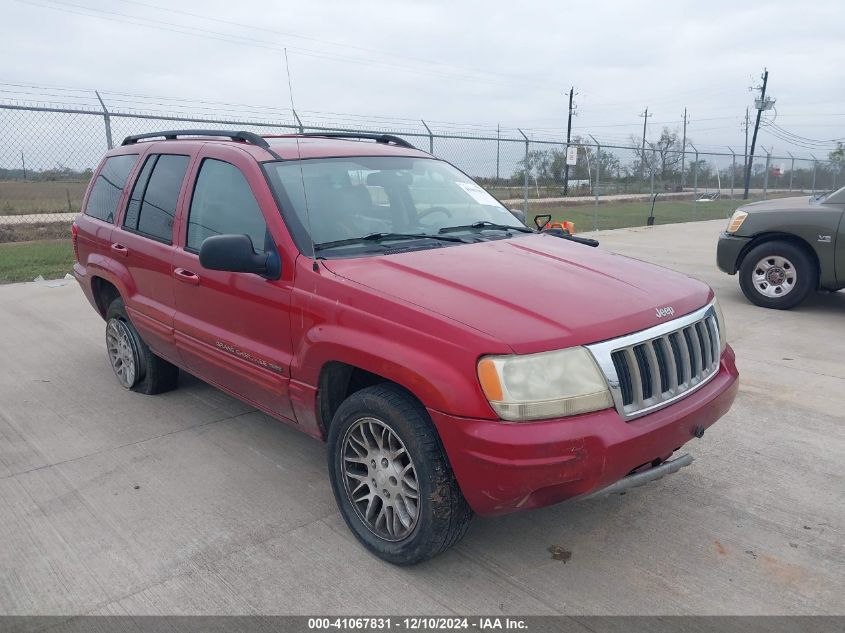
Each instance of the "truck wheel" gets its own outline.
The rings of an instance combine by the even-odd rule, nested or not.
[[[397,565],[411,565],[430,558],[449,548],[463,537],[472,517],[472,512],[459,489],[439,438],[425,409],[404,390],[394,385],[382,384],[357,391],[341,404],[334,416],[328,435],[328,466],[333,491],[342,516],[353,533],[363,545],[380,558]]]
[[[108,307],[106,318],[106,340],[108,356],[114,371],[121,385],[126,388],[139,393],[151,395],[168,391],[176,388],[178,383],[178,368],[165,360],[155,355],[143,341],[129,319],[122,298],[116,298]]]
[[[818,275],[816,262],[804,250],[788,242],[780,241],[773,241],[764,243],[750,250],[745,256],[740,267],[739,279],[741,288],[746,297],[754,304],[764,307],[778,309],[789,309],[801,303],[817,287]]]

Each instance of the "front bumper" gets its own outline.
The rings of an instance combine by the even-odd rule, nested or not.
[[[738,390],[738,374],[732,349],[728,345],[721,359],[718,373],[702,388],[671,405],[626,423],[614,408],[567,418],[535,422],[509,423],[487,420],[460,418],[429,410],[465,498],[476,513],[483,515],[497,515],[524,509],[544,506],[599,491],[622,479],[643,465],[668,459],[672,453],[716,421],[729,410]]]
[[[747,237],[742,237],[722,232],[719,238],[717,246],[717,265],[719,269],[728,274],[733,275],[737,272],[740,264],[739,258],[742,251],[747,245],[751,238]]]

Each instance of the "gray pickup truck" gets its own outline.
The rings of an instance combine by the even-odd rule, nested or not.
[[[820,195],[784,198],[752,203],[738,208],[731,218],[727,229],[720,237],[717,250],[717,265],[723,271],[731,275],[738,273],[741,290],[751,302],[764,307],[786,310],[797,305],[818,289],[835,291],[845,287],[845,187],[835,191]]]

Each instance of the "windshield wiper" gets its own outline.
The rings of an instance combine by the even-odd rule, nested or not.
[[[477,229],[483,229],[515,231],[527,233],[534,233],[534,231],[528,227],[499,224],[484,220],[480,220],[467,225],[461,225],[441,228],[439,231],[440,234],[459,231]]]
[[[332,241],[314,244],[315,250],[323,250],[331,248],[350,245],[374,243],[379,244],[384,241],[398,241],[407,240],[430,239],[458,243],[465,243],[463,239],[455,237],[434,234],[416,233],[399,233],[378,232],[359,237]]]

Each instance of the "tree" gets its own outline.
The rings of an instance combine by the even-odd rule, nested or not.
[[[634,166],[636,171],[639,171],[641,163],[643,167],[643,172],[647,174],[653,169],[661,180],[665,180],[677,171],[676,167],[680,165],[683,147],[677,130],[671,130],[667,127],[664,127],[658,140],[654,142],[647,142],[645,152],[641,149],[639,140],[634,136],[630,136],[630,144],[634,149],[636,157]]]
[[[839,162],[845,161],[845,144],[842,142],[838,142],[837,147],[834,151],[830,152],[828,156],[829,160]]]
[[[526,170],[530,178],[536,181],[545,180],[549,178],[552,159],[548,151],[540,150],[532,150],[528,152],[527,156],[518,162],[520,169],[513,175],[522,178]]]
[[[657,143],[648,143],[657,155],[657,159],[660,171],[660,176],[662,180],[666,180],[667,170],[674,170],[674,167],[680,163],[682,154],[681,153],[682,147],[677,131],[671,131],[665,126]]]

